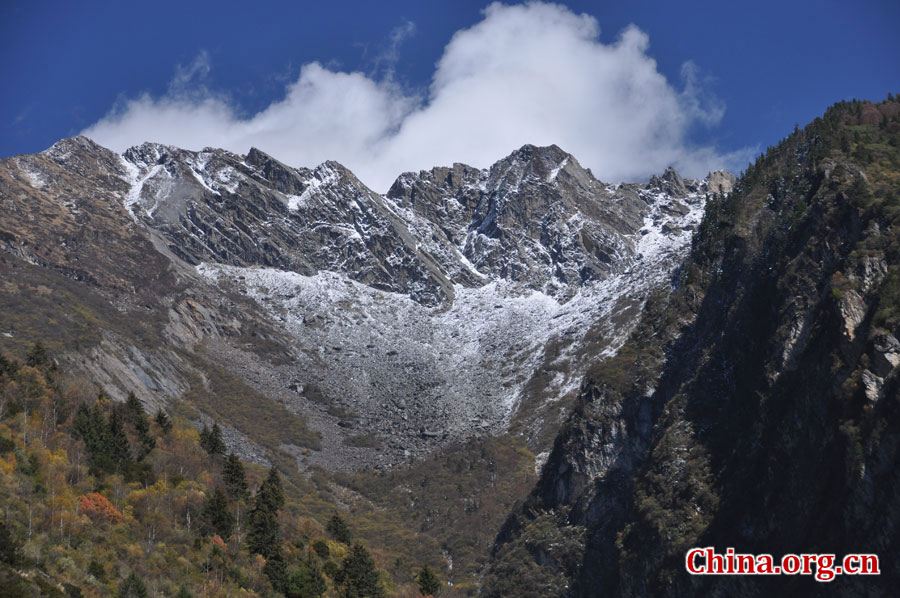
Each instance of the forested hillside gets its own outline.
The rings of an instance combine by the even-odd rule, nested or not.
[[[0,354],[0,504],[4,505],[0,525],[0,596],[90,597],[95,596],[284,596],[288,598],[388,596],[418,596],[421,588],[434,592],[442,585],[431,570],[393,561],[392,572],[385,571],[384,551],[375,550],[381,569],[367,546],[357,541],[349,524],[336,511],[326,520],[311,519],[297,488],[276,469],[243,463],[233,454],[226,455],[218,424],[198,431],[182,419],[160,411],[148,415],[132,394],[125,403],[116,403],[87,381],[64,375],[40,344],[35,346],[24,361]]]

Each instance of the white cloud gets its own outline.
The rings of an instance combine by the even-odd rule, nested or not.
[[[203,52],[190,67],[179,67],[167,95],[158,99],[146,95],[119,103],[109,114],[82,133],[119,152],[148,139],[191,149],[216,146],[244,153],[253,145],[292,165],[312,166],[330,158],[340,161],[376,190],[384,191],[400,172],[462,162],[484,168],[525,143],[540,145],[555,143],[574,155],[604,181],[638,180],[672,165],[690,176],[702,176],[710,169],[740,165],[735,161],[750,156],[745,151],[723,156],[713,147],[692,147],[687,140],[690,127],[717,125],[725,107],[704,91],[695,65],[684,64],[681,91],[668,82],[648,53],[649,37],[634,25],[625,29],[613,44],[599,42],[599,26],[592,16],[575,14],[561,5],[538,3],[509,6],[494,3],[485,9],[483,21],[454,35],[438,63],[427,96],[413,95],[395,83],[390,73],[377,79],[360,73],[335,72],[315,63],[304,65],[297,81],[287,87],[285,98],[248,118],[241,118],[225,98],[208,91],[197,82],[209,71],[209,57]],[[391,34],[391,51],[416,30],[408,23]]]
[[[415,23],[411,21],[406,21],[393,29],[390,34],[388,40],[388,45],[375,59],[376,73],[379,68],[384,70],[383,78],[390,80],[394,75],[394,69],[400,58],[400,48],[405,41],[415,35],[416,29]]]
[[[194,92],[206,93],[205,87],[201,87],[199,82],[206,78],[211,69],[211,63],[207,50],[202,50],[195,58],[190,65],[186,67],[180,64],[176,67],[176,71],[175,75],[169,84],[169,96],[185,95],[189,95]]]

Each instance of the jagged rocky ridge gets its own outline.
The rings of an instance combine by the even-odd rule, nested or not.
[[[897,592],[900,514],[900,387],[897,374],[900,363],[900,291],[898,286],[900,194],[900,102],[843,102],[769,151],[744,173],[730,196],[710,202],[675,288],[661,287],[648,299],[640,325],[615,357],[593,366],[582,386],[575,411],[555,443],[536,490],[508,520],[496,544],[483,595],[498,596],[887,596]],[[878,577],[840,576],[826,584],[807,576],[689,576],[684,569],[685,552],[694,546],[756,554],[815,553],[875,553],[881,555],[882,571]]]
[[[4,211],[2,247],[11,260],[5,268],[7,304],[40,287],[47,313],[60,309],[55,287],[97,306],[94,311],[62,309],[64,326],[55,333],[65,359],[119,396],[133,389],[146,404],[163,405],[180,399],[207,379],[204,362],[223,368],[251,388],[302,417],[320,434],[324,449],[302,457],[299,446],[278,447],[297,455],[299,464],[318,463],[334,469],[400,462],[452,442],[517,427],[538,450],[548,442],[577,388],[589,355],[613,353],[629,333],[647,293],[666,281],[684,253],[708,193],[730,187],[730,174],[716,173],[711,180],[683,180],[673,169],[645,184],[605,185],[560,148],[525,146],[485,171],[462,165],[402,175],[384,197],[371,191],[343,166],[331,161],[312,169],[292,168],[253,148],[245,157],[215,148],[194,152],[148,142],[119,156],[81,137],[62,141],[43,153],[0,161],[0,197]],[[12,344],[43,324],[5,319],[2,331]],[[263,460],[261,450],[238,428],[226,428],[235,445]],[[368,447],[346,446],[343,438],[371,435]]]

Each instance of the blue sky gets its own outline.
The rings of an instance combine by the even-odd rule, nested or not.
[[[87,132],[116,151],[143,138],[186,146],[223,145],[244,153],[251,143],[298,167],[328,158],[340,159],[380,191],[399,171],[459,160],[486,166],[523,142],[558,143],[606,179],[639,178],[671,163],[693,175],[714,165],[739,169],[749,155],[777,142],[797,123],[803,125],[839,99],[881,99],[900,90],[900,3],[888,0],[849,2],[569,2],[564,5],[495,6],[485,12],[486,2],[184,2],[7,2],[0,7],[0,79],[6,83],[0,98],[0,157],[42,150],[60,138]]]

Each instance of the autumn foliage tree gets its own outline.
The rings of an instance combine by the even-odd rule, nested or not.
[[[109,522],[114,524],[121,523],[123,517],[121,512],[105,497],[101,494],[95,492],[81,497],[80,502],[80,510],[93,521],[98,522]]]
[[[367,589],[365,560],[347,561],[344,592],[337,576],[346,548],[336,548],[330,557],[320,526],[311,519],[299,519],[297,502],[286,508],[285,488],[276,468],[269,470],[251,499],[247,488],[258,479],[258,470],[231,454],[226,458],[209,458],[199,444],[195,428],[182,418],[148,417],[135,395],[119,404],[87,381],[67,377],[37,350],[30,366],[0,353],[0,522],[0,573],[17,570],[22,580],[0,584],[0,596],[114,596],[137,598],[148,596],[268,596],[274,590],[286,598],[381,595],[351,592]],[[221,436],[216,426],[207,430],[207,440]],[[235,525],[242,518],[242,530]]]

